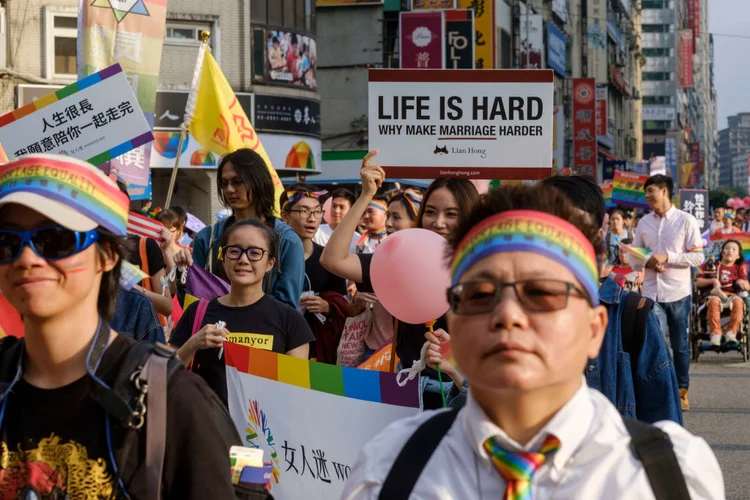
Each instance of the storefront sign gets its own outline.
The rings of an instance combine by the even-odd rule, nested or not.
[[[677,113],[675,107],[653,106],[643,106],[643,120],[670,121],[677,119]]]
[[[622,93],[628,96],[632,96],[632,90],[631,86],[627,81],[622,74],[620,70],[617,66],[611,65],[611,80],[615,87],[619,89]]]
[[[463,9],[473,9],[475,13],[475,55],[476,59],[475,66],[476,69],[490,69],[495,67],[495,53],[496,49],[495,38],[495,0],[458,0],[458,8]]]
[[[401,70],[371,69],[369,75],[369,147],[381,151],[377,159],[390,177],[432,178],[441,177],[463,177],[481,179],[539,179],[551,175],[553,134],[553,72],[549,70],[528,71],[518,70],[471,71],[467,70]]]
[[[667,173],[673,180],[676,186],[678,184],[677,157],[677,152],[676,139],[673,137],[667,137],[665,140],[665,160]]]
[[[455,9],[455,0],[410,0],[411,6],[410,10],[424,10],[447,9]]]
[[[607,85],[596,85],[596,136],[606,136],[608,133],[608,87]]]
[[[680,45],[681,49],[681,76],[682,88],[693,88],[693,65],[692,58],[693,52],[692,48],[693,44],[693,32],[688,29],[681,31],[681,41]]]
[[[313,90],[317,88],[316,75],[316,69],[317,51],[316,42],[313,38],[296,33],[287,31],[267,30],[266,53],[267,57],[266,66],[266,77],[269,82],[298,86]]]
[[[178,130],[180,126],[183,122],[189,93],[188,91],[171,91],[159,90],[157,93],[154,123],[155,129],[170,130]],[[239,103],[248,117],[252,120],[253,112],[253,94],[247,93],[236,93],[237,98]]]
[[[565,78],[567,73],[566,56],[566,39],[565,34],[550,21],[547,21],[547,66],[555,71],[559,75]]]
[[[444,12],[445,18],[445,68],[450,69],[474,69],[475,60],[474,53],[474,10],[466,9],[468,10],[450,10]]]
[[[258,131],[266,131],[301,134],[319,138],[321,130],[320,111],[320,102],[312,99],[274,95],[255,94],[255,105],[254,128]]]
[[[444,49],[445,51],[444,36],[445,23],[442,11],[421,11],[417,12],[400,12],[400,60],[401,68],[410,69],[442,69],[445,61]]]
[[[575,79],[573,85],[573,170],[581,174],[594,176],[596,172],[597,160],[596,121],[596,87],[595,78]]]

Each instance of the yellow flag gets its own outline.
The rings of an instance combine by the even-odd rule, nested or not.
[[[284,188],[257,134],[237,98],[205,43],[201,48],[202,62],[197,70],[201,73],[196,74],[194,89],[188,102],[188,131],[201,145],[220,156],[224,156],[240,148],[248,148],[257,152],[265,162],[273,180],[275,191],[275,203],[274,214],[279,215],[279,197]]]

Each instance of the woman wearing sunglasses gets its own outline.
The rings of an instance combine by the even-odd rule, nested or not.
[[[179,347],[178,355],[192,371],[199,374],[227,406],[227,387],[225,365],[223,357],[223,342],[227,341],[301,358],[308,359],[310,342],[314,340],[313,334],[302,315],[290,306],[263,292],[264,277],[274,269],[277,245],[274,234],[268,226],[256,219],[246,219],[235,223],[227,228],[222,239],[220,249],[224,270],[230,281],[231,287],[229,294],[210,301],[193,303],[186,309],[170,339],[170,344]],[[217,326],[218,321],[226,324],[222,329]]]
[[[453,282],[448,291],[452,356],[470,385],[467,405],[458,412],[429,412],[392,424],[363,449],[342,495],[342,499],[407,498],[464,498],[611,499],[655,498],[651,475],[644,470],[645,459],[660,460],[671,454],[674,461],[660,469],[673,498],[724,499],[724,487],[720,468],[708,444],[673,422],[659,422],[654,428],[645,423],[652,447],[638,458],[631,447],[631,422],[626,423],[611,402],[598,391],[588,388],[583,373],[589,358],[597,357],[607,325],[607,311],[598,303],[597,253],[602,241],[597,228],[559,192],[542,187],[510,186],[488,192],[450,239],[450,266]],[[428,452],[424,442],[404,445],[428,419],[430,435],[443,437]],[[392,467],[401,450],[413,445],[419,447],[420,459]]]
[[[0,290],[23,317],[25,337],[19,340],[9,337],[0,340],[0,498],[120,498],[127,494],[134,498],[146,498],[145,433],[131,433],[91,397],[112,387],[120,371],[135,341],[110,330],[108,323],[114,313],[128,216],[128,202],[112,180],[91,164],[65,156],[31,155],[0,167]],[[168,380],[166,456],[162,479],[164,499],[230,498],[233,494],[230,478],[229,446],[240,443],[228,414],[215,414],[215,418],[205,418],[213,412],[207,387],[198,377],[178,369]]]

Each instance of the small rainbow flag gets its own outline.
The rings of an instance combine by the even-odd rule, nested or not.
[[[361,370],[311,361],[229,342],[224,342],[226,367],[234,367],[240,372],[274,381],[284,383],[311,390],[349,398],[410,408],[419,408],[418,379],[409,380],[403,388],[397,384],[397,374],[370,370]]]
[[[645,261],[649,259],[651,255],[651,251],[646,248],[634,247],[620,243],[619,248],[635,258],[639,260]]]
[[[119,283],[122,288],[126,290],[131,290],[136,285],[150,276],[144,272],[139,268],[127,261],[123,260],[121,266],[121,274]]]

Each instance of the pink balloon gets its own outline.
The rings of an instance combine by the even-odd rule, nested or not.
[[[371,268],[371,278],[374,291],[381,303],[390,314],[405,323],[420,324],[436,320],[449,310],[446,291],[450,284],[450,274],[444,257],[446,246],[445,238],[427,229],[414,228],[399,231],[389,236],[377,247],[372,259]]]
[[[322,208],[324,211],[323,220],[328,224],[330,224],[331,219],[332,203],[332,197],[329,197],[324,203]]]

